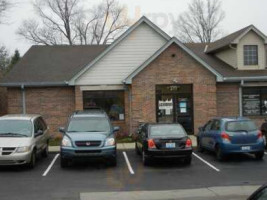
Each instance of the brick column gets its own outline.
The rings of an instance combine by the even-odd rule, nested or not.
[[[80,86],[75,86],[75,110],[83,110],[83,94],[80,88]]]

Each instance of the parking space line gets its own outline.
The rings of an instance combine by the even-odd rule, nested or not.
[[[264,152],[265,155],[267,155],[267,152]]]
[[[194,156],[206,164],[213,169],[218,172],[220,172],[220,170],[205,160],[199,156],[197,154],[193,153]]]
[[[133,175],[135,174],[132,168],[126,153],[124,150],[123,154],[127,165],[130,173]]]
[[[46,170],[43,174],[42,176],[46,176],[49,172],[56,161],[59,156],[59,154],[56,154],[54,158]]]

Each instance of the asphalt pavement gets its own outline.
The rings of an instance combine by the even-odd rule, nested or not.
[[[15,199],[24,200],[34,199],[45,200],[54,200],[59,199],[76,200],[80,199],[85,200],[106,199],[113,200],[112,197],[118,200],[127,198],[127,200],[136,199],[178,199],[192,199],[196,200],[207,199],[231,199],[236,200],[245,199],[258,187],[267,181],[267,154],[263,161],[256,161],[252,155],[240,155],[229,157],[225,162],[218,162],[213,154],[206,152],[202,153],[194,152],[192,163],[189,167],[177,160],[159,161],[153,162],[152,165],[147,167],[143,166],[140,156],[136,155],[134,150],[129,148],[118,150],[118,163],[117,167],[110,167],[101,162],[78,163],[66,169],[61,169],[60,164],[60,156],[56,153],[50,153],[48,158],[38,160],[36,168],[32,170],[22,167],[0,167],[0,200],[11,200]]]

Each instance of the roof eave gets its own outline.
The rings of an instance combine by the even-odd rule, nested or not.
[[[67,86],[69,85],[68,82],[64,81],[66,82],[20,82],[0,83],[0,86],[3,87],[52,87]]]

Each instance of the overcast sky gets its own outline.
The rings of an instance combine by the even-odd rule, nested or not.
[[[192,0],[119,0],[121,4],[125,5],[128,11],[130,19],[134,21],[144,15],[151,19],[155,23],[172,36],[173,37],[172,22],[177,19],[179,14],[187,9],[187,4]],[[223,9],[226,13],[226,17],[220,26],[226,34],[233,32],[248,25],[253,24],[264,33],[267,34],[267,0],[222,0]],[[19,49],[22,55],[29,49],[32,44],[28,42],[16,35],[16,31],[21,24],[23,20],[36,16],[31,5],[32,0],[16,0],[17,4],[12,9],[8,17],[8,24],[0,25],[0,44],[4,44],[12,54],[15,49]],[[83,0],[89,5],[100,2],[102,0]]]

